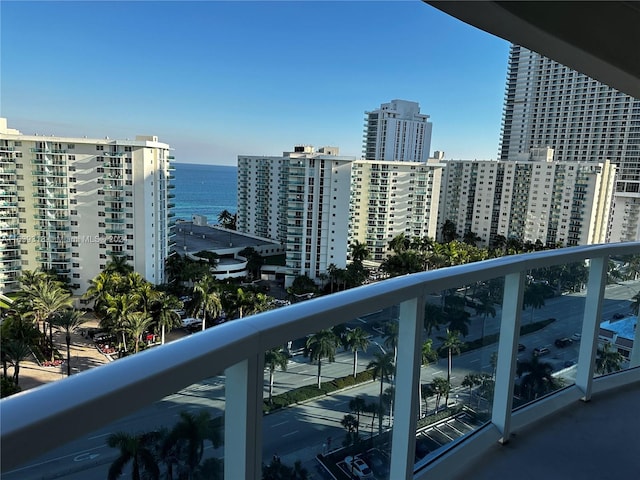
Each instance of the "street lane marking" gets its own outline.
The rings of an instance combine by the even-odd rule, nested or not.
[[[273,425],[271,426],[274,427],[286,424],[287,422],[288,424],[288,421],[284,421]]]
[[[476,363],[480,362],[480,359],[472,359],[474,360],[470,360],[469,363]]]
[[[28,465],[8,472],[4,472],[5,475],[11,474],[17,472],[25,470],[50,463],[67,458],[72,457],[76,457],[81,454],[90,452],[94,450],[100,449],[106,447],[106,445],[103,445],[96,447],[82,451],[73,453],[66,455],[54,458],[37,463]]]
[[[91,440],[99,438],[106,436],[111,435],[111,432],[103,434],[99,435],[98,435],[91,437],[88,438],[88,440]]]
[[[282,435],[282,437],[285,437],[290,436],[296,433],[298,433],[298,430],[294,431],[293,431],[289,433]]]

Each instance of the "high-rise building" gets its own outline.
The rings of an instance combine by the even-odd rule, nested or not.
[[[306,275],[313,279],[317,279],[326,272],[331,263],[340,268],[346,267],[349,212],[349,200],[351,164],[356,158],[341,156],[337,147],[324,147],[317,150],[310,146],[295,146],[293,152],[284,152],[282,157],[238,156],[238,229],[242,232],[280,241],[286,247],[286,272],[285,285],[289,286],[297,275]]]
[[[429,156],[432,130],[432,125],[428,120],[430,116],[420,113],[419,103],[403,100],[393,100],[389,103],[382,104],[378,109],[366,113],[364,134],[363,155],[365,159],[370,160],[426,162]]]
[[[532,242],[540,241],[544,244],[571,246],[606,242],[616,169],[608,160],[600,162],[563,162],[553,160],[553,151],[547,148],[533,149],[528,160],[455,160],[445,161],[439,220],[441,226],[447,219],[455,223],[459,237],[470,231],[479,236],[483,245],[490,245],[498,235],[506,238],[513,237]]]
[[[611,216],[612,220],[608,241],[640,240],[640,229],[637,212],[640,207],[640,100],[625,94],[530,50],[513,44],[510,53],[503,119],[503,126],[500,154],[500,159],[517,159],[521,154],[527,155],[531,148],[549,146],[555,150],[555,160],[562,161],[600,162],[608,159],[617,166],[617,176]]]
[[[34,135],[23,135],[19,131],[7,128],[6,118],[0,120],[0,291],[10,291],[19,287],[18,280],[23,270],[52,269],[67,277],[79,295],[85,292],[91,279],[100,273],[112,255],[125,257],[130,265],[147,280],[155,284],[164,283],[164,260],[168,256],[171,236],[172,198],[170,147],[153,136],[139,136],[134,140],[92,139]]]
[[[390,254],[388,244],[396,235],[403,234],[408,237],[436,237],[438,224],[438,205],[443,164],[432,161],[419,163],[413,162],[359,160],[352,163],[352,173],[349,231],[349,244],[357,240],[366,245],[370,253],[370,260],[380,263]]]

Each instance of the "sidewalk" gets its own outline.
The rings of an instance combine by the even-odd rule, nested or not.
[[[59,380],[67,376],[66,356],[67,352],[65,336],[64,332],[53,331],[54,344],[64,359],[62,365],[47,367],[39,366],[33,357],[20,363],[19,385],[23,392],[44,384]],[[85,338],[81,335],[81,331],[91,328],[98,328],[98,322],[91,312],[85,314],[90,320],[83,324],[81,329],[71,335],[70,353],[72,374],[108,363],[110,360],[96,348],[95,343],[89,338]],[[13,374],[13,369],[9,367],[9,375]]]

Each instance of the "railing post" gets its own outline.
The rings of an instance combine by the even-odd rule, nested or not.
[[[520,329],[524,287],[524,272],[505,275],[505,280],[500,331],[492,413],[492,422],[502,434],[500,443],[504,444],[509,442],[515,374],[516,372],[517,351]]]
[[[241,479],[252,480],[261,477],[262,449],[262,403],[264,379],[264,355],[260,353],[225,369],[225,389],[224,468],[224,480],[237,480]]]
[[[589,401],[591,397],[598,343],[599,323],[600,325],[609,256],[590,258],[589,273],[583,318],[583,324],[576,375],[575,384],[584,394],[582,401]]]
[[[418,413],[418,384],[420,380],[420,364],[422,333],[424,326],[424,297],[419,297],[400,303],[397,359],[395,379],[394,419],[392,437],[392,446],[390,470],[390,479],[413,479],[415,457],[416,425]]]

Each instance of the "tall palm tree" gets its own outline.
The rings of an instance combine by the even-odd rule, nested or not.
[[[367,403],[364,398],[360,396],[357,396],[350,400],[349,405],[349,411],[356,413],[356,417],[357,421],[356,425],[357,427],[356,432],[359,432],[360,416],[361,413],[366,411]]]
[[[16,339],[14,340],[9,340],[3,343],[3,350],[4,356],[3,360],[13,366],[13,381],[16,386],[19,386],[19,381],[20,363],[28,358],[32,355],[31,347],[28,342],[23,339]]]
[[[350,252],[351,250],[351,255],[352,261],[361,263],[369,257],[370,253],[365,243],[362,243],[355,239],[349,246]]]
[[[441,351],[447,351],[448,359],[447,377],[447,381],[450,385],[451,380],[452,364],[452,358],[453,354],[460,354],[463,343],[460,339],[458,331],[451,331],[447,329],[447,333],[446,337],[439,337],[443,342],[440,348]],[[448,404],[448,391],[447,393],[446,401]]]
[[[396,320],[392,320],[385,325],[384,332],[384,345],[388,348],[393,349],[393,358],[394,364],[397,360],[397,354],[399,331],[399,324]]]
[[[139,349],[139,344],[143,334],[147,331],[153,322],[153,318],[146,312],[133,312],[128,317],[128,321],[126,327],[125,327],[128,334],[134,339],[135,349],[135,353],[138,353]]]
[[[384,382],[385,380],[389,380],[394,373],[395,369],[394,356],[390,353],[383,354],[377,351],[374,355],[374,360],[371,361],[367,367],[367,369],[373,369],[373,380],[380,379],[380,396],[379,398],[380,412],[383,412],[383,404]],[[379,432],[382,433],[382,414],[379,417]]]
[[[31,304],[32,311],[29,313],[36,318],[49,323],[49,342],[51,350],[51,361],[54,360],[53,331],[52,321],[56,314],[61,311],[72,306],[71,294],[63,289],[58,283],[49,279],[47,279],[30,288]]]
[[[288,358],[282,348],[275,348],[266,351],[264,361],[265,367],[269,369],[270,378],[269,379],[269,403],[272,404],[273,389],[275,372],[276,368],[280,368],[284,372],[287,368]]]
[[[76,331],[80,326],[87,322],[87,319],[83,317],[81,312],[69,309],[62,312],[54,317],[53,325],[57,330],[65,332],[65,338],[67,350],[67,375],[71,376],[70,353],[71,333]]]
[[[545,362],[541,362],[537,356],[532,356],[531,360],[519,362],[516,372],[518,376],[522,378],[521,384],[521,390],[524,396],[531,401],[539,396],[550,392],[557,388],[558,384],[557,380],[552,375],[553,369],[551,364]]]
[[[198,314],[202,313],[202,330],[206,330],[206,322],[207,314],[215,318],[222,312],[222,306],[216,280],[211,275],[207,274],[202,277],[200,281],[196,282],[193,288],[194,297],[193,308],[193,314],[198,319]]]
[[[533,322],[533,313],[535,309],[539,309],[545,306],[545,293],[548,289],[547,285],[541,284],[532,283],[526,286],[523,296],[523,309],[530,307],[531,309],[531,313],[530,322]]]
[[[612,348],[610,344],[607,342],[602,345],[602,348],[597,349],[596,368],[597,373],[604,374],[612,373],[620,370],[624,357],[616,350]]]
[[[437,361],[438,357],[437,351],[433,349],[433,340],[430,338],[423,343],[421,350],[421,358],[422,364],[428,366],[433,362]],[[420,408],[423,397],[422,384],[419,380],[419,402]]]
[[[476,314],[482,316],[482,338],[484,342],[486,320],[489,315],[494,319],[496,315],[496,311],[492,301],[487,295],[483,295],[485,296],[480,297],[480,303],[475,304],[474,309],[476,310]]]
[[[101,322],[101,326],[107,327],[116,334],[121,333],[122,337],[122,347],[126,352],[127,348],[126,334],[130,319],[132,314],[137,311],[137,301],[135,297],[127,294],[121,294],[114,296],[107,293],[105,298],[107,303],[106,312],[106,317]]]
[[[94,304],[94,310],[99,319],[106,314],[107,303],[106,294],[115,294],[122,277],[118,274],[103,271],[89,281],[89,287],[83,297],[86,300],[93,300]]]
[[[194,471],[201,461],[204,451],[204,442],[209,440],[215,449],[222,444],[221,421],[221,416],[213,419],[206,410],[202,410],[197,413],[184,411],[180,412],[180,419],[173,428],[170,435],[174,442],[179,443],[184,446],[185,454],[185,462],[190,472]]]
[[[447,398],[445,403],[448,404],[448,397],[451,386],[450,382],[446,379],[441,377],[435,377],[432,382],[432,388],[436,395],[436,412],[439,408],[440,401],[443,395]]]
[[[165,332],[169,332],[175,327],[181,327],[181,318],[176,310],[182,307],[182,303],[174,296],[161,293],[157,298],[154,307],[155,314],[156,312],[158,324],[161,329],[161,344],[165,345]]]
[[[365,353],[369,344],[369,341],[366,333],[361,327],[357,327],[346,332],[345,337],[345,344],[346,348],[352,351],[354,356],[353,371],[353,377],[355,378],[357,374],[357,360],[358,350],[363,350]]]
[[[329,329],[322,330],[308,337],[305,347],[305,356],[308,356],[312,362],[317,361],[318,368],[317,373],[317,387],[321,389],[321,366],[323,358],[327,358],[329,362],[333,362],[335,359],[335,354],[338,344],[338,340],[334,333]]]
[[[111,465],[108,472],[107,480],[115,480],[121,477],[125,466],[130,462],[132,463],[132,480],[139,480],[146,478],[156,480],[160,478],[160,473],[154,449],[159,436],[159,432],[151,432],[134,435],[129,434],[125,432],[119,432],[111,434],[107,438],[107,445],[112,448],[119,448],[120,454]]]

